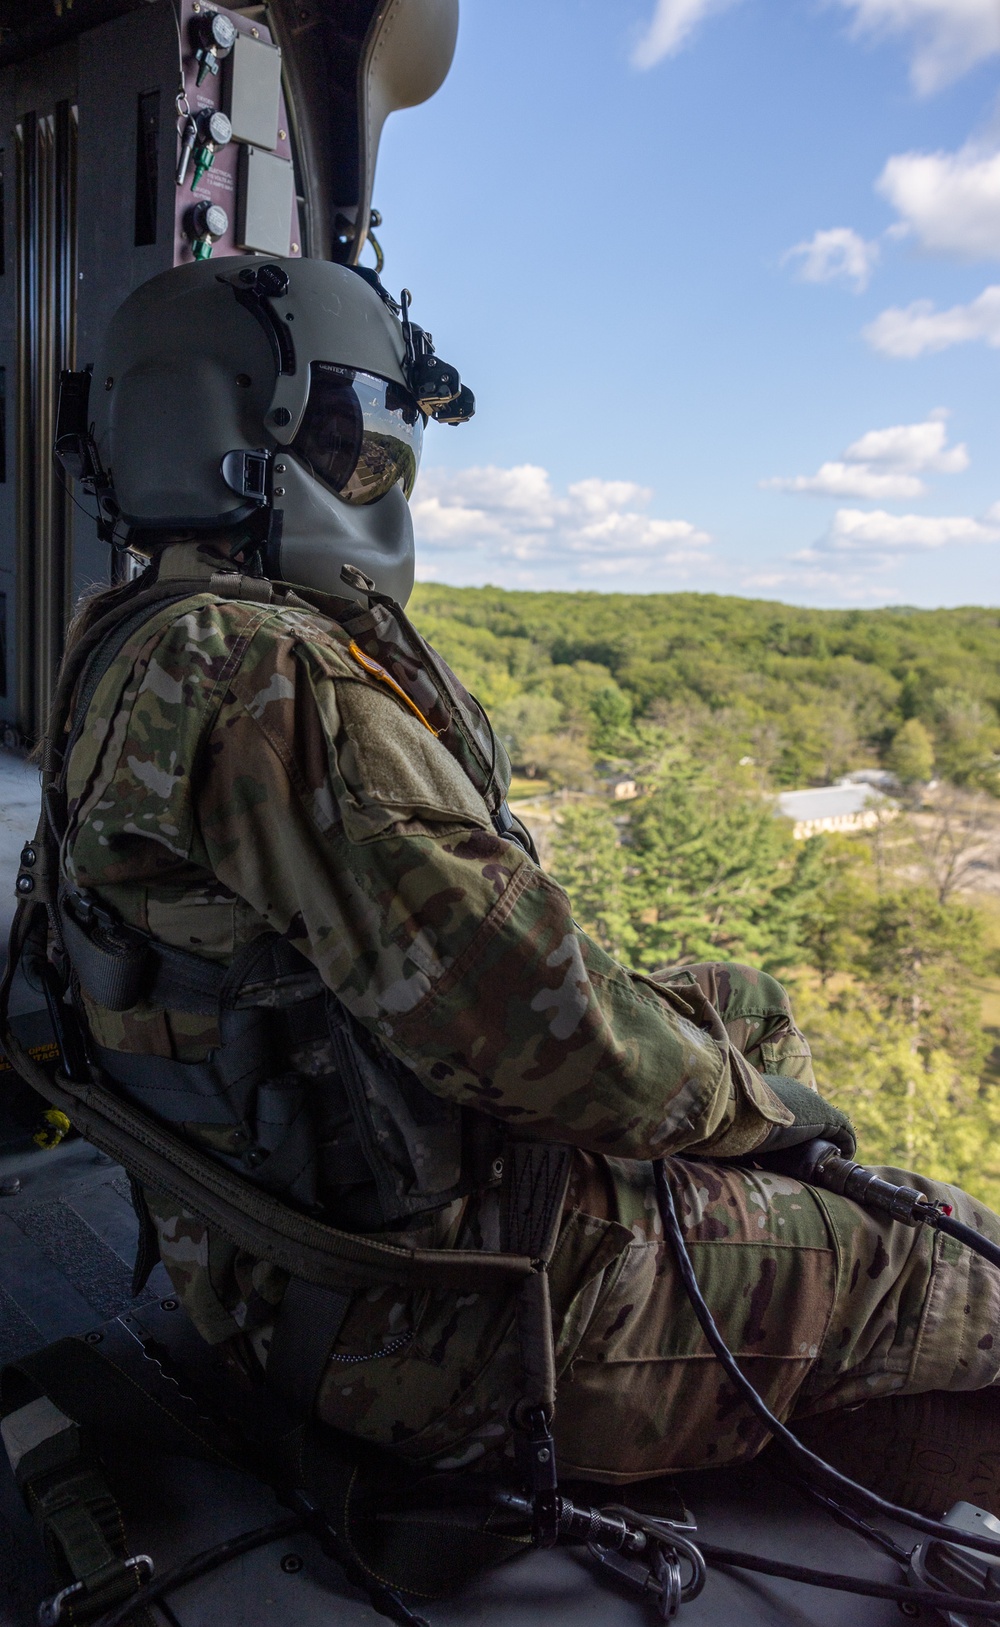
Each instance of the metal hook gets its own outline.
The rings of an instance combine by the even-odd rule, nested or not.
[[[368,240],[374,251],[376,258],[375,273],[380,276],[384,268],[385,259],[383,251],[378,240],[374,235],[374,228],[381,226],[383,218],[378,210],[372,208],[369,219]]]

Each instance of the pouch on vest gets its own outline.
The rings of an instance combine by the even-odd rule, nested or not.
[[[496,1177],[493,1167],[503,1142],[499,1122],[434,1095],[331,995],[327,1005],[334,1054],[363,1152],[374,1179],[383,1223],[390,1225],[442,1207]]]

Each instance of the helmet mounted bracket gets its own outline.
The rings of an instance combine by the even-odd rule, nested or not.
[[[238,449],[229,451],[223,456],[220,466],[221,475],[228,488],[257,508],[266,507],[271,503],[272,487],[271,478],[272,454],[269,450],[262,448],[254,450]]]
[[[400,295],[400,317],[406,351],[404,370],[412,392],[424,414],[440,422],[461,423],[472,417],[475,409],[474,396],[467,386],[462,386],[457,369],[436,356],[431,334],[410,321],[409,313],[412,297],[409,290],[404,288]]]

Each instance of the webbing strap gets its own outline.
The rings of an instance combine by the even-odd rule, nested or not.
[[[195,1123],[245,1125],[249,1089],[240,1089],[245,1080],[257,1084],[261,1038],[251,1027],[234,1036],[221,1050],[226,1072],[212,1060],[199,1063],[182,1063],[148,1054],[119,1051],[93,1044],[93,1055],[99,1066],[135,1105],[148,1110],[168,1124]]]
[[[558,1231],[571,1169],[572,1151],[567,1145],[539,1143],[513,1143],[506,1149],[501,1205],[501,1245],[534,1261],[533,1271],[519,1286],[515,1310],[522,1369],[522,1389],[514,1414],[523,1426],[539,1408],[550,1417],[555,1406],[556,1374],[548,1264]]]
[[[572,1149],[566,1145],[545,1143],[513,1143],[507,1147],[504,1159],[504,1174],[501,1197],[501,1244],[512,1252],[536,1259],[547,1259],[551,1253],[563,1209],[571,1167]]]
[[[142,999],[160,1008],[216,1016],[229,968],[156,941],[146,934],[119,921],[86,919],[93,912],[85,895],[64,888],[60,893],[58,906],[63,944],[85,994],[98,1005],[113,1011],[129,1010]],[[102,908],[97,912],[101,917],[109,914]]]
[[[108,1543],[104,1529],[115,1516],[116,1506],[101,1477],[91,1470],[82,1469],[61,1478],[33,1498],[34,1510],[40,1522],[57,1541],[75,1580],[85,1580],[114,1562],[115,1556]]]
[[[339,1333],[352,1299],[352,1294],[333,1290],[293,1277],[289,1281],[278,1313],[267,1356],[266,1375],[268,1383],[292,1409],[297,1418],[310,1419],[330,1351]]]
[[[136,1005],[142,996],[148,955],[144,944],[125,927],[115,931],[100,928],[90,936],[60,898],[59,909],[63,947],[86,995],[97,1004],[111,1011],[124,1011]]]

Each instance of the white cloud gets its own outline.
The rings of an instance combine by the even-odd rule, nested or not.
[[[843,461],[827,461],[812,476],[778,477],[762,482],[764,487],[789,493],[888,501],[921,497],[926,491],[925,483],[916,475],[897,472],[875,470],[864,464],[854,464]]]
[[[855,291],[860,292],[866,287],[880,252],[877,242],[867,241],[851,228],[838,227],[824,230],[818,230],[810,240],[797,244],[784,255],[782,264],[796,258],[801,259],[799,275],[802,280],[816,283],[833,281],[839,278],[854,284]]]
[[[981,341],[995,348],[1000,348],[1000,285],[990,285],[973,301],[938,311],[930,300],[918,300],[905,307],[891,307],[881,313],[863,332],[873,349],[895,358],[913,358],[928,352],[939,351],[959,343]]]
[[[666,57],[677,54],[688,41],[693,33],[707,17],[728,8],[736,0],[656,0],[655,10],[648,27],[637,43],[632,54],[632,65],[642,70],[651,68]]]
[[[804,551],[799,557],[808,560],[825,553],[893,555],[925,552],[942,548],[950,544],[1000,542],[1000,519],[995,506],[980,520],[966,516],[895,515],[883,510],[840,509],[836,512],[828,534],[812,549]]]
[[[764,487],[786,492],[831,497],[851,497],[874,501],[908,500],[924,495],[927,488],[921,476],[924,472],[957,473],[968,467],[969,459],[966,445],[947,446],[946,415],[938,411],[922,422],[869,431],[846,448],[841,459],[823,463],[814,475],[772,478],[761,483]]]
[[[926,95],[944,87],[981,61],[1000,52],[1000,9],[995,0],[838,0],[853,16],[856,36],[902,37],[911,43],[911,77],[916,90]],[[649,69],[665,58],[677,54],[706,19],[734,4],[736,0],[656,0],[652,18],[632,52],[632,64],[639,69]]]
[[[929,251],[956,255],[969,259],[1000,258],[1000,152],[985,153],[971,143],[956,153],[906,153],[889,158],[876,187],[902,216],[897,231],[913,236]]]
[[[939,409],[920,422],[869,431],[847,447],[844,458],[859,463],[881,463],[905,470],[956,473],[964,471],[970,465],[965,443],[947,447],[946,412]]]
[[[681,579],[705,564],[709,535],[686,520],[654,518],[644,511],[654,494],[631,482],[589,478],[570,485],[563,497],[554,492],[548,472],[537,465],[424,471],[411,504],[422,577],[489,581],[509,586],[578,585],[580,579],[594,586],[619,585],[606,579],[622,577],[622,585],[638,585],[634,579]]]
[[[920,94],[929,94],[952,82],[979,62],[1000,52],[1000,9],[995,0],[839,0],[854,16],[856,33],[879,37],[906,37],[912,41],[911,79]]]

